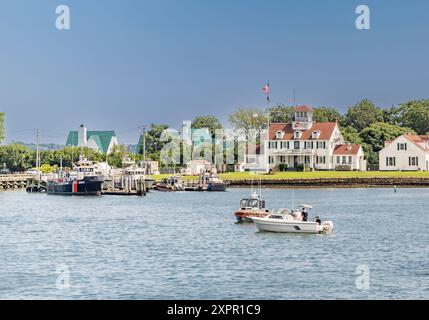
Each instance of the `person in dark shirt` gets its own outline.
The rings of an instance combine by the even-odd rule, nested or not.
[[[321,220],[319,216],[316,216],[315,222],[317,222],[320,226],[321,224]]]
[[[302,221],[308,221],[308,213],[306,209],[304,208],[303,207],[302,214]]]

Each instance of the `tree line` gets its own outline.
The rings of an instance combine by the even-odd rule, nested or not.
[[[384,141],[391,140],[405,133],[424,135],[429,133],[429,100],[414,100],[399,105],[384,109],[377,106],[370,100],[364,99],[342,113],[335,108],[326,106],[322,106],[314,108],[313,120],[319,122],[338,122],[341,128],[342,133],[347,143],[354,143],[362,145],[369,164],[378,164],[378,153],[384,146]],[[141,136],[135,152],[127,150],[125,146],[116,146],[109,155],[103,154],[88,148],[66,147],[61,150],[41,151],[41,163],[54,167],[60,165],[61,161],[64,167],[71,167],[72,163],[78,160],[81,154],[94,161],[107,161],[111,166],[121,167],[123,159],[128,156],[136,160],[141,160],[143,156],[143,136]],[[264,130],[268,121],[268,114],[271,123],[288,123],[293,120],[294,106],[279,105],[266,110],[251,108],[240,108],[228,117],[228,121],[235,130],[243,130],[249,137],[252,131]],[[10,145],[0,146],[0,165],[6,164],[11,171],[24,171],[35,166],[36,153],[23,145],[15,144]],[[163,131],[169,128],[168,125],[152,124],[150,128],[145,134],[146,144],[146,159],[159,161],[161,150],[168,141],[162,141],[161,136]],[[216,130],[224,128],[221,123],[214,115],[194,117],[191,127],[195,129],[208,128],[211,135],[214,136]],[[4,113],[0,113],[0,144],[4,137]]]

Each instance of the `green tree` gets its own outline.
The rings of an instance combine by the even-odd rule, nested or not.
[[[289,123],[293,120],[295,109],[295,107],[291,106],[280,105],[269,109],[270,119],[270,123]]]
[[[145,135],[146,143],[146,159],[151,160],[160,161],[160,153],[162,149],[168,142],[161,142],[161,136],[164,131],[168,129],[168,125],[160,125],[152,124],[150,130],[147,131]],[[136,150],[139,155],[143,155],[143,135],[141,135],[137,146],[137,150]]]
[[[122,168],[122,162],[123,160],[128,154],[126,147],[123,145],[117,145],[112,148],[111,154],[107,155],[107,161],[110,166],[114,166],[118,168]]]
[[[55,169],[56,168],[48,164],[43,164],[42,166],[41,164],[40,171],[43,173],[50,173],[54,172]]]
[[[346,143],[358,144],[362,144],[363,142],[362,138],[360,137],[359,133],[354,127],[348,126],[349,127],[341,128],[341,132],[344,139]]]
[[[213,138],[217,129],[222,129],[223,127],[220,122],[215,116],[209,116],[211,115],[207,116],[203,116],[195,117],[192,123],[191,127],[194,129],[199,129],[208,128],[210,133]]]
[[[392,117],[397,124],[403,127],[407,127],[413,129],[416,133],[421,135],[426,134],[429,130],[429,100],[414,100],[400,105],[399,107],[395,109]]]
[[[35,163],[35,153],[28,148],[22,145],[18,144],[11,144],[4,146],[0,146],[0,162],[1,164],[5,163],[7,167],[13,172],[22,172],[27,170],[32,167]]]
[[[407,133],[414,134],[415,132],[409,128],[404,128],[399,126],[386,123],[382,122],[378,122],[372,124],[368,127],[361,131],[359,135],[363,142],[363,146],[366,154],[367,159],[370,164],[376,164],[378,161],[378,152],[383,149],[386,141],[390,141],[395,139],[403,134]]]
[[[80,156],[83,156],[92,161],[99,162],[106,161],[106,155],[99,152],[90,148],[70,147],[65,147],[64,149],[58,150],[51,150],[41,151],[41,164],[47,164],[51,166],[60,166],[62,161],[63,167],[67,167],[71,168],[74,163],[78,161]]]
[[[4,118],[5,114],[2,112],[0,112],[0,144],[2,143],[5,137],[4,134]]]
[[[257,109],[240,109],[233,114],[229,116],[229,121],[232,126],[237,130],[242,130],[248,139],[255,138],[258,133],[263,129],[264,125],[266,128],[267,122],[267,117],[261,110]]]
[[[345,116],[345,122],[344,120],[346,126],[351,126],[360,131],[368,127],[372,124],[378,122],[383,122],[383,111],[379,108],[374,105],[370,100],[366,99],[360,102],[353,107],[349,108]]]
[[[341,121],[342,117],[342,116],[335,108],[322,106],[323,107],[318,107],[314,109],[313,118],[314,121],[319,122],[332,122]]]

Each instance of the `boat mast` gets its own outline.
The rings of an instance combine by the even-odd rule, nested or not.
[[[40,166],[40,158],[39,141],[39,130],[40,129],[36,128],[36,169],[39,170]]]

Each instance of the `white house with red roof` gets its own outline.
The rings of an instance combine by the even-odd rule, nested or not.
[[[366,164],[363,151],[360,145],[354,145],[346,144],[340,130],[339,126],[337,122],[317,122],[313,121],[313,109],[307,106],[300,106],[295,109],[294,120],[290,123],[272,123],[269,127],[268,138],[265,142],[264,148],[266,151],[266,168],[272,169],[283,163],[290,169],[303,165],[314,170],[366,170]]]
[[[405,134],[392,141],[385,141],[385,147],[379,153],[379,171],[429,171],[429,135],[415,135]]]

